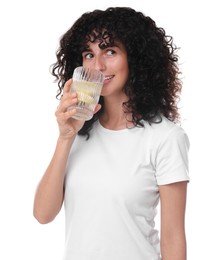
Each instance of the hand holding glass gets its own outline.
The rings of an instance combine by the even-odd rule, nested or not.
[[[81,67],[77,67],[74,71],[73,76],[73,82],[71,86],[71,92],[76,92],[77,94],[78,102],[76,106],[73,106],[68,109],[76,109],[77,111],[73,118],[86,121],[91,119],[93,116],[95,108],[98,103],[103,85],[104,78],[104,74],[98,70]]]

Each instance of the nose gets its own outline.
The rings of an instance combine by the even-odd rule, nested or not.
[[[102,72],[105,71],[106,67],[105,61],[103,57],[101,56],[96,56],[95,60],[94,61],[94,67],[97,71],[98,70]]]

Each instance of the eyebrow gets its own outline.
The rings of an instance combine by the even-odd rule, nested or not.
[[[109,45],[103,49],[113,48],[116,47],[116,48],[120,48],[120,45],[116,43],[112,44],[114,45]],[[82,52],[91,52],[93,51],[89,48],[84,48]]]
[[[81,51],[84,52],[90,52],[93,51],[89,48],[85,48]]]

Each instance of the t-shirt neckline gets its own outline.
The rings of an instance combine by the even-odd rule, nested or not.
[[[132,130],[136,128],[135,126],[131,128],[127,128],[116,130],[109,129],[104,127],[100,122],[98,118],[97,122],[97,126],[100,131],[111,134],[122,134]]]

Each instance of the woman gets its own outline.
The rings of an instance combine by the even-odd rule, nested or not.
[[[151,260],[159,259],[168,260],[186,260],[186,245],[184,221],[188,175],[188,160],[187,156],[189,145],[188,138],[182,128],[176,124],[179,118],[177,102],[181,88],[177,63],[178,59],[172,38],[167,36],[162,28],[158,28],[153,20],[141,13],[129,8],[109,8],[105,11],[97,10],[83,14],[61,38],[56,62],[53,66],[52,73],[58,80],[60,103],[55,114],[59,128],[59,136],[53,157],[37,189],[34,204],[34,215],[40,223],[47,223],[53,220],[59,212],[64,200],[66,215],[66,243],[64,260]],[[86,122],[73,119],[76,109],[68,110],[70,106],[77,104],[77,95],[70,92],[73,70],[80,65],[102,71],[105,78],[100,100],[92,119]],[[159,199],[161,207],[161,229],[160,240],[154,226],[154,219]]]

